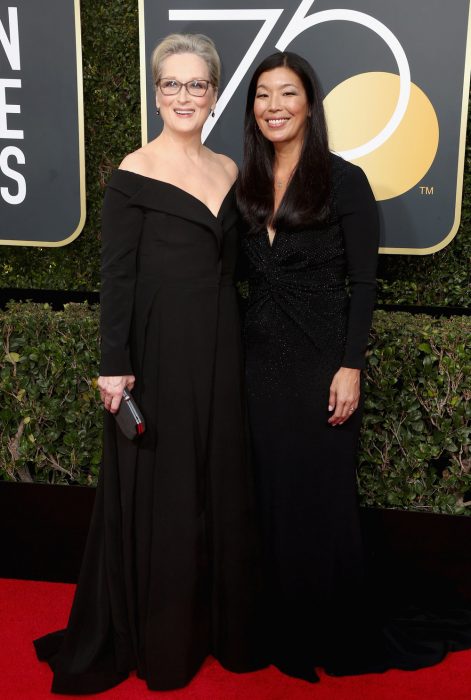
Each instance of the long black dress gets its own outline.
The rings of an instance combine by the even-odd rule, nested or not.
[[[113,174],[107,188],[103,210],[102,321],[102,375],[136,374],[135,396],[147,421],[147,432],[136,445],[121,435],[111,414],[105,414],[104,457],[90,532],[79,582],[67,630],[44,637],[35,642],[39,658],[48,660],[54,671],[53,692],[74,694],[99,692],[122,681],[133,668],[155,690],[178,688],[187,684],[208,654],[213,654],[228,670],[253,671],[258,650],[251,632],[256,615],[257,568],[253,534],[253,495],[245,454],[240,329],[236,296],[232,278],[238,247],[238,220],[232,187],[215,217],[202,202],[175,186],[119,169]]]
[[[332,155],[332,204],[330,220],[324,227],[294,232],[278,230],[271,246],[266,231],[247,233],[242,242],[248,264],[249,295],[245,319],[246,369],[249,414],[263,536],[266,586],[265,611],[270,660],[287,673],[315,682],[315,664],[338,675],[383,670],[393,666],[410,670],[439,661],[449,649],[471,647],[471,615],[434,621],[433,616],[385,623],[388,618],[379,597],[375,601],[366,576],[357,502],[355,460],[362,413],[362,404],[346,423],[334,427],[328,424],[329,386],[339,367],[362,368],[374,304],[378,237],[378,216],[374,198],[363,170]]]

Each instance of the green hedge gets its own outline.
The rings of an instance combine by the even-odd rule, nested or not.
[[[118,164],[124,155],[140,146],[140,112],[138,34],[138,0],[81,0],[84,86],[87,187],[87,222],[84,230],[77,240],[65,248],[51,249],[0,247],[0,275],[3,287],[79,290],[97,290],[99,286],[99,220],[103,188],[112,167]],[[443,250],[430,256],[380,256],[379,303],[469,306],[467,283],[471,254],[470,223],[471,201],[471,178],[468,173],[465,183],[462,226],[455,239]],[[470,152],[468,147],[466,169],[469,173]]]
[[[470,451],[471,385],[471,316],[456,316],[448,319],[403,313],[375,312],[366,377],[365,416],[361,442],[359,475],[360,497],[364,505],[471,515],[471,455]]]
[[[0,478],[4,480],[66,484],[95,485],[101,457],[101,417],[96,385],[99,349],[98,340],[98,315],[96,309],[76,304],[66,306],[63,312],[54,312],[46,305],[27,303],[9,304],[8,311],[0,312],[3,340],[0,367],[0,394],[2,398],[0,409]]]
[[[366,408],[360,455],[359,483],[361,500],[365,505],[452,513],[471,514],[471,473],[469,429],[471,384],[471,318],[434,319],[402,313],[375,312],[367,373]],[[30,303],[12,304],[0,316],[4,346],[0,356],[0,479],[75,484],[95,484],[101,453],[101,409],[95,380],[98,364],[98,309],[76,304],[67,305],[62,312],[53,312],[49,307]]]

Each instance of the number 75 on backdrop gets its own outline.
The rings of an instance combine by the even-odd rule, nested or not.
[[[315,67],[324,91],[331,149],[365,169],[378,201],[381,219],[381,248],[382,253],[429,254],[446,246],[456,234],[460,221],[471,56],[470,43],[470,0],[453,0],[453,4],[437,0],[259,0],[139,0],[142,118],[142,139],[144,143],[158,135],[162,125],[155,113],[154,92],[149,62],[153,47],[167,34],[175,32],[204,32],[215,41],[223,63],[222,83],[215,118],[208,120],[202,137],[210,148],[228,154],[240,163],[242,151],[242,128],[247,84],[256,65],[271,52],[287,50],[301,54]]]

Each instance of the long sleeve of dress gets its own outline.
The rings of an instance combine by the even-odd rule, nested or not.
[[[363,171],[358,166],[350,166],[344,176],[339,188],[337,204],[343,232],[347,266],[347,273],[350,292],[350,299],[346,346],[342,366],[361,369],[365,367],[365,353],[372,320],[376,291],[376,275],[379,239],[379,222],[376,202],[367,178]]]
[[[119,376],[133,373],[129,349],[129,339],[133,309],[136,272],[137,253],[143,221],[143,214],[140,208],[129,204],[129,195],[109,185],[105,194],[102,215],[101,292],[100,297],[101,313],[100,317],[101,351],[100,374],[104,376]]]

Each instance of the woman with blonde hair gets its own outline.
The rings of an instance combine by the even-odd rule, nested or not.
[[[172,35],[165,38],[153,51],[152,64],[157,110],[164,124],[160,136],[126,157],[107,183],[102,220],[101,359],[99,386],[105,408],[104,455],[92,522],[78,586],[67,630],[36,640],[38,658],[48,660],[54,671],[53,692],[74,694],[99,692],[118,684],[135,668],[151,690],[168,690],[186,685],[210,653],[225,667],[236,672],[255,669],[256,665],[251,627],[255,618],[256,571],[252,533],[251,482],[245,458],[238,309],[232,277],[238,244],[234,184],[238,170],[232,160],[201,145],[201,128],[215,110],[221,67],[213,42],[203,35]],[[125,389],[131,390],[147,424],[145,434],[134,442],[126,439],[114,420]]]

